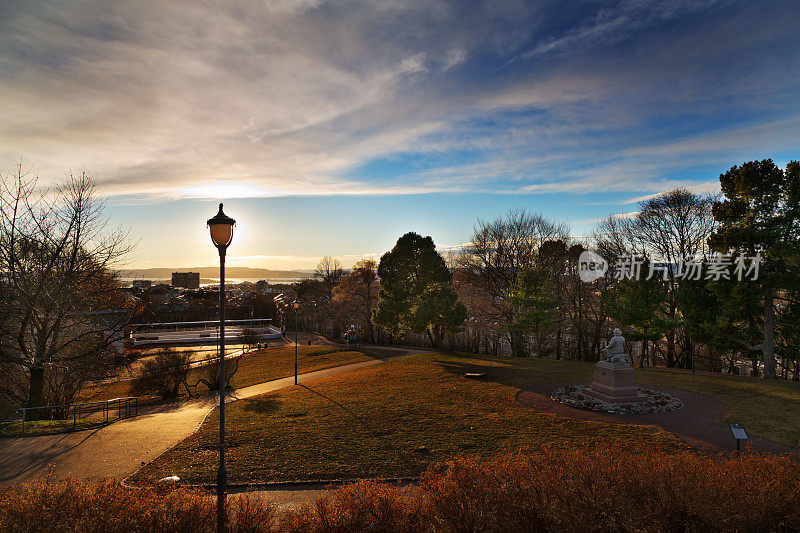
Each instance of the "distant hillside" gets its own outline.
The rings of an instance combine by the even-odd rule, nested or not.
[[[219,274],[219,266],[212,267],[196,267],[176,269],[177,268],[158,268],[136,269],[124,270],[120,272],[121,277],[128,278],[153,279],[170,279],[173,272],[199,272],[201,278],[218,278]],[[226,278],[231,278],[292,279],[312,277],[311,273],[300,271],[272,270],[267,269],[243,267],[230,266],[226,268]]]

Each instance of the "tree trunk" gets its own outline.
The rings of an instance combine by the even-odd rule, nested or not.
[[[675,354],[675,330],[673,329],[668,332],[666,339],[667,343],[666,366],[669,368],[676,367]]]
[[[714,356],[713,348],[709,345],[707,346],[707,350],[709,365],[709,370],[712,372],[722,372],[722,362],[720,359],[719,370],[717,370],[717,365]]]
[[[27,407],[42,407],[42,400],[44,381],[44,368],[38,367],[32,367],[30,370],[30,383],[28,401]],[[40,410],[32,410],[26,413],[26,420],[40,420]]]
[[[763,363],[764,367],[763,376],[766,379],[776,379],[776,367],[774,351],[774,300],[771,291],[765,296],[764,307],[764,332],[763,355]]]
[[[431,328],[430,328],[426,330],[426,333],[431,343],[432,347],[438,349],[439,347],[431,331]]]
[[[639,368],[644,368],[644,361],[646,357],[647,353],[647,345],[648,341],[644,340],[642,343],[642,351],[640,355],[639,364]]]
[[[579,286],[578,299],[578,320],[577,324],[578,342],[579,357],[578,360],[589,360],[586,356],[584,344],[583,325],[583,313],[582,296],[580,292],[580,288]]]
[[[511,338],[512,350],[512,355],[519,357],[525,357],[525,343],[524,336],[521,332],[512,330],[510,333]]]
[[[556,349],[556,359],[558,360],[562,359],[562,341],[563,343],[562,334],[562,328],[561,321],[559,321],[558,326],[557,332]]]

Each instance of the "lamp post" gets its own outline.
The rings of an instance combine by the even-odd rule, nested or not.
[[[236,221],[223,213],[223,204],[219,203],[219,213],[207,221],[212,241],[218,250],[220,259],[220,286],[219,301],[220,313],[219,336],[219,371],[220,375],[219,388],[219,412],[220,416],[219,427],[220,440],[219,449],[219,465],[217,479],[217,532],[221,533],[225,531],[226,508],[225,503],[227,484],[227,475],[225,467],[225,354],[225,262],[226,250],[232,239],[233,227]]]
[[[300,305],[298,300],[294,298],[292,305],[295,311],[295,365],[294,382],[296,386],[298,383],[298,310]]]

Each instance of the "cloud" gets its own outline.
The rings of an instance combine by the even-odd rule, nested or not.
[[[720,192],[719,180],[710,181],[693,185],[689,185],[680,188],[684,188],[690,192],[696,194],[716,194]],[[618,203],[621,205],[627,205],[646,201],[657,197],[661,195],[663,191],[658,193],[641,196],[625,200]]]
[[[177,1],[167,3],[29,2],[0,10],[0,169],[21,158],[48,180],[82,167],[92,171],[106,195],[145,195],[153,199],[319,195],[382,195],[473,192],[492,194],[584,193],[598,191],[648,193],[697,183],[699,177],[674,178],[679,171],[733,164],[738,157],[786,146],[798,133],[796,88],[798,36],[779,6],[740,6],[730,2],[677,2],[625,1],[601,10],[590,4],[572,6],[566,21],[559,2],[502,2],[478,6],[444,1],[369,2],[296,1],[205,3]]]
[[[633,37],[637,31],[654,26],[658,26],[693,13],[702,13],[714,10],[732,2],[725,0],[675,0],[668,2],[641,0],[623,0],[615,6],[598,10],[587,24],[569,29],[561,34],[538,43],[533,49],[525,53],[522,57],[527,57],[556,52],[566,52],[571,53],[580,52],[590,47],[611,45]]]

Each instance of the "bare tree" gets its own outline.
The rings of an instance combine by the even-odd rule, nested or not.
[[[122,327],[130,316],[117,283],[115,269],[128,250],[127,235],[119,230],[111,231],[103,214],[103,203],[97,197],[89,174],[70,175],[62,185],[53,189],[37,188],[37,179],[26,174],[20,165],[13,175],[3,177],[0,183],[0,269],[3,273],[4,317],[0,326],[0,364],[26,373],[27,389],[14,399],[29,407],[41,407],[47,388],[58,382],[71,381],[73,391],[87,380],[105,375],[119,363],[117,348],[122,341]]]
[[[321,292],[318,304],[318,311],[322,314],[325,319],[333,319],[332,301],[334,288],[342,280],[346,273],[339,260],[325,255],[319,262],[315,272],[315,276],[321,283]],[[335,330],[334,333],[339,333]]]
[[[634,220],[639,241],[653,259],[669,263],[677,263],[692,257],[696,254],[705,255],[708,251],[708,238],[713,232],[716,224],[712,212],[713,203],[715,198],[709,195],[698,195],[683,189],[676,189],[640,203],[640,210]]]
[[[199,370],[200,377],[197,382],[192,386],[196,387],[202,382],[207,387],[209,391],[218,391],[220,388],[220,365],[218,359],[214,359],[211,363],[201,366]],[[225,357],[225,389],[231,389],[231,382],[238,369],[242,355],[235,357]]]
[[[372,313],[376,306],[378,301],[379,282],[377,274],[377,263],[373,260],[360,260],[354,267],[352,271],[343,278],[333,291],[333,302],[338,314],[344,315],[345,320],[351,317],[366,325],[369,342],[374,343],[375,339]]]
[[[505,324],[514,355],[525,355],[525,338],[512,325],[516,323],[519,310],[509,303],[508,294],[523,269],[535,263],[538,251],[544,242],[561,238],[566,240],[568,231],[565,225],[552,222],[537,214],[530,214],[524,211],[511,211],[506,216],[488,222],[479,221],[475,228],[471,243],[464,248],[459,260],[459,267],[469,272],[461,277],[462,285],[469,281],[481,285],[481,290],[489,299],[482,312],[488,313],[493,321]]]
[[[658,261],[671,265],[677,265],[697,255],[704,256],[708,253],[708,240],[715,227],[712,209],[714,199],[708,195],[698,195],[683,189],[676,189],[640,203],[640,211],[635,220],[636,233],[645,250],[652,261]],[[665,269],[668,290],[665,305],[665,315],[668,320],[676,322],[678,313],[676,268]],[[676,349],[676,330],[673,326],[666,334],[666,352],[667,366],[674,366],[680,363]],[[684,342],[691,350],[690,341],[687,337]]]
[[[635,212],[633,217],[611,215],[599,222],[594,231],[593,238],[597,251],[613,266],[618,258],[631,255],[642,256],[645,252],[635,224]]]
[[[239,340],[243,346],[245,351],[249,352],[255,346],[260,342],[261,338],[261,334],[256,330],[248,328],[243,328],[239,335]]]
[[[345,272],[339,260],[325,255],[319,262],[315,271],[315,277],[322,281],[328,290],[332,293],[333,289],[341,280],[344,276]]]
[[[677,298],[677,267],[697,255],[703,256],[709,252],[708,240],[715,227],[712,209],[715,197],[708,195],[698,195],[683,189],[675,189],[639,203],[639,211],[626,218],[611,216],[600,223],[594,233],[599,251],[613,265],[616,258],[632,254],[646,259],[649,265],[665,264],[659,271],[659,275],[666,276],[667,296],[662,309],[665,318],[672,323],[677,323],[680,315]],[[672,326],[666,334],[666,364],[671,367],[680,363],[676,347],[676,327]],[[683,342],[690,351],[691,341],[687,337]]]

